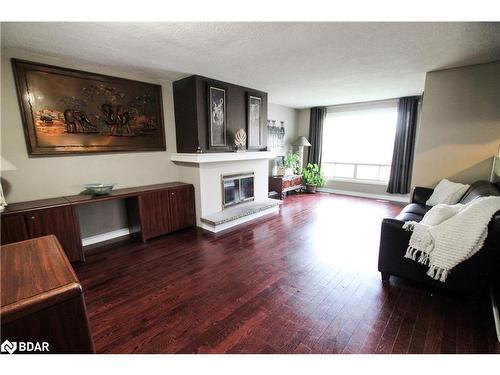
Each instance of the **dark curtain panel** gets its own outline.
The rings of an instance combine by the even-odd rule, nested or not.
[[[321,164],[322,147],[323,125],[327,110],[323,107],[316,107],[310,109],[310,119],[309,142],[311,143],[311,147],[309,148],[308,161],[310,163]]]
[[[418,105],[420,98],[419,96],[414,96],[410,97],[399,98],[397,126],[395,138],[393,156],[390,177],[387,192],[392,193],[406,194],[410,192],[411,184],[412,167],[413,161],[417,122]]]

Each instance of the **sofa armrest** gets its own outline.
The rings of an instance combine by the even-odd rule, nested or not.
[[[382,221],[382,229],[387,228],[390,230],[401,230],[405,231],[405,229],[403,229],[403,225],[405,224],[405,221],[400,220],[393,218],[384,218]]]
[[[403,229],[404,221],[388,218],[384,218],[381,227],[381,235],[379,252],[378,267],[379,271],[384,272],[388,272],[393,274],[397,274],[396,270],[400,268],[400,264],[403,260],[412,232]]]
[[[408,245],[409,240],[411,236],[412,232],[407,230],[403,229],[404,221],[392,218],[385,218],[382,220],[381,231],[381,245],[389,240],[392,242],[397,242],[403,244],[405,251]]]
[[[427,200],[430,198],[434,190],[435,189],[429,188],[415,186],[412,192],[411,199],[411,203],[415,203],[425,205]]]
[[[485,244],[493,247],[496,248],[500,249],[500,211],[497,211],[492,218],[488,226],[488,236],[485,242]]]

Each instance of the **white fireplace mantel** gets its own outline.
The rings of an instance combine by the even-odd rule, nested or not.
[[[256,218],[264,215],[278,212],[280,208],[276,205],[269,205],[268,190],[269,159],[276,157],[276,153],[272,151],[248,151],[246,152],[207,153],[177,153],[171,154],[171,160],[176,163],[178,167],[179,181],[193,184],[195,192],[196,221],[198,226],[212,232],[217,232]],[[233,209],[239,212],[235,214],[231,208],[223,209],[223,195],[222,176],[227,175],[241,174],[243,173],[252,173],[254,177],[254,201],[242,203]],[[218,219],[222,217],[226,218],[230,216],[230,220],[222,222]],[[243,211],[244,215],[239,211]]]
[[[266,151],[254,152],[248,151],[246,152],[237,152],[215,153],[175,153],[171,154],[171,160],[174,162],[190,163],[197,164],[238,161],[253,160],[271,159],[277,156],[273,151]]]

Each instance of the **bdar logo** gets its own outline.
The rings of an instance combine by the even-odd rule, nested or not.
[[[1,352],[7,352],[11,354],[12,354],[16,351],[17,347],[17,343],[15,342],[11,342],[7,340],[5,340],[1,345]]]
[[[9,340],[5,340],[1,345],[1,352],[7,352],[11,354],[15,352],[21,353],[24,352],[49,352],[49,342],[26,342],[22,341],[16,342],[10,342]]]

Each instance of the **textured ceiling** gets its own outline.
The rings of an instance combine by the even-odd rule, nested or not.
[[[70,58],[145,74],[151,78],[176,79],[192,74],[198,74],[267,91],[271,102],[297,108],[389,98],[422,93],[426,71],[491,61],[500,59],[500,23],[2,23],[2,47],[24,49],[57,57]]]

